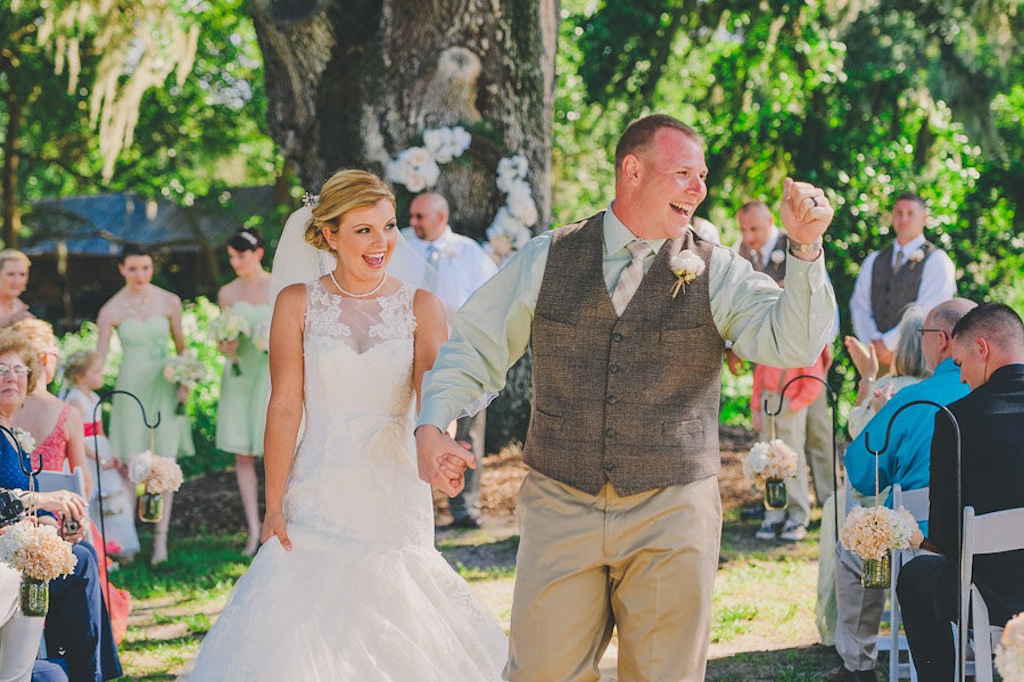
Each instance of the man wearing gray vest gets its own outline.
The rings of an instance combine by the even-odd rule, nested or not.
[[[891,366],[898,337],[898,325],[904,309],[914,302],[926,312],[938,304],[956,296],[955,267],[947,254],[926,240],[923,233],[928,219],[928,211],[924,201],[918,194],[906,193],[897,197],[892,210],[892,223],[895,239],[892,245],[868,255],[861,267],[850,303],[851,315],[856,337],[864,344],[873,347],[881,367]]]
[[[610,208],[586,220],[538,236],[466,302],[425,383],[416,436],[421,478],[453,494],[461,481],[448,479],[439,466],[446,457],[466,458],[464,450],[442,430],[461,410],[502,389],[507,369],[532,345],[534,397],[523,459],[531,468],[516,500],[521,530],[506,679],[518,682],[599,680],[598,665],[615,626],[618,630],[619,680],[703,680],[710,635],[712,593],[721,533],[718,426],[720,371],[726,338],[751,361],[791,367],[810,365],[824,347],[834,314],[834,297],[826,279],[820,243],[834,212],[821,189],[786,178],[781,217],[791,239],[785,290],[730,250],[702,240],[688,226],[707,191],[703,140],[693,129],[668,116],[654,114],[632,123],[621,136],[615,152],[615,198]]]

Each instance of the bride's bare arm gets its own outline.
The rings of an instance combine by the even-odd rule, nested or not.
[[[440,347],[447,338],[447,324],[443,303],[435,296],[424,290],[417,290],[413,304],[417,325],[415,335],[413,376],[417,399],[417,412],[420,406],[423,376],[433,365]],[[475,457],[450,437],[434,428],[423,426],[417,432],[417,440],[433,436],[436,447],[429,452],[439,452],[437,456],[418,457],[420,479],[442,490],[452,497],[458,494],[464,486],[464,471],[467,465],[475,468]]]
[[[277,298],[271,325],[269,361],[272,391],[268,407],[264,440],[266,515],[262,535],[263,543],[276,535],[286,550],[291,549],[283,513],[283,496],[292,461],[302,415],[304,366],[302,341],[306,300],[305,285],[297,284],[285,288]]]

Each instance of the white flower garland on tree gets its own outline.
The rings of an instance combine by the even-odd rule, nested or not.
[[[520,154],[501,159],[498,164],[496,187],[507,196],[505,204],[500,208],[486,231],[488,242],[483,248],[500,267],[533,237],[529,229],[539,218],[539,213],[532,195],[532,188],[525,179],[529,169],[526,157]],[[472,138],[470,133],[460,126],[424,130],[423,145],[411,147],[401,152],[387,164],[386,177],[390,181],[403,186],[413,194],[435,187],[440,175],[440,166],[460,157],[470,145]]]

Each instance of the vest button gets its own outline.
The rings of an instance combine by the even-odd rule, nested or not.
[[[616,433],[614,428],[608,427],[605,432],[605,436],[610,439],[615,437]]]
[[[612,405],[613,405],[618,402],[618,397],[615,395],[609,395],[606,399],[607,404]]]
[[[613,374],[615,374],[619,372],[620,371],[620,367],[617,363],[613,363],[609,365],[609,372]]]
[[[623,339],[623,335],[619,332],[613,332],[612,336],[612,340],[616,342],[621,342]]]
[[[605,462],[603,465],[603,469],[606,471],[612,471],[615,467],[614,463],[612,462]]]

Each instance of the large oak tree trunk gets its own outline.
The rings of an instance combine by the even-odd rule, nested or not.
[[[494,186],[498,158],[520,152],[530,163],[529,180],[544,226],[550,214],[550,158],[554,56],[558,16],[557,0],[253,0],[252,12],[265,63],[270,131],[308,190],[315,190],[330,173],[341,167],[361,167],[383,174],[386,163],[401,150],[420,143],[423,129],[461,124],[473,133],[473,144],[463,157],[444,166],[436,189],[450,199],[454,229],[480,239],[504,198]]]
[[[528,176],[541,219],[533,229],[545,229],[550,220],[550,158],[554,64],[558,19],[558,0],[252,0],[252,14],[264,58],[270,131],[307,190],[316,191],[329,174],[341,167],[361,167],[383,175],[387,162],[402,150],[420,143],[423,129],[461,125],[473,133],[473,143],[462,157],[444,166],[436,190],[449,198],[452,228],[480,240],[505,198],[494,185],[499,158],[522,153],[530,163]],[[510,372],[508,388],[488,413],[488,448],[497,448],[513,438],[524,439],[529,409],[529,362],[524,360]],[[401,223],[407,194],[399,190]]]

